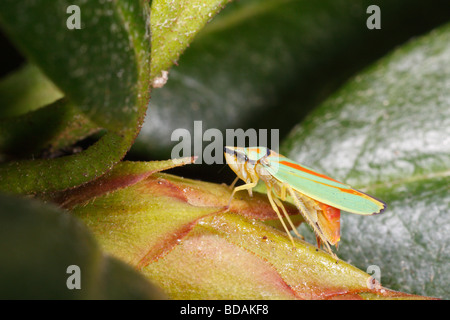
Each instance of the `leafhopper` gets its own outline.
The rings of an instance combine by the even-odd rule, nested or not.
[[[385,203],[369,195],[327,176],[317,172],[265,147],[252,147],[248,148],[236,147],[225,147],[225,158],[227,163],[237,175],[245,184],[234,188],[230,200],[229,205],[237,191],[246,190],[252,195],[252,190],[257,184],[260,179],[265,183],[270,204],[280,220],[294,246],[294,241],[284,220],[283,215],[291,228],[298,237],[303,238],[299,233],[289,217],[282,202],[289,197],[298,209],[306,221],[313,229],[316,235],[318,247],[322,244],[330,254],[336,257],[331,248],[332,244],[337,247],[340,237],[340,218],[341,210],[351,213],[362,215],[372,215],[381,213],[387,208]]]

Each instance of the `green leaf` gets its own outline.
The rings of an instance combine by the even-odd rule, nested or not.
[[[37,114],[29,114],[20,119],[2,123],[0,130],[4,135],[0,145],[8,157],[15,156],[33,158],[42,152],[53,157],[55,149],[66,146],[101,128],[109,130],[93,147],[79,154],[52,160],[43,159],[12,162],[0,165],[0,189],[18,193],[52,192],[74,187],[99,177],[112,168],[128,151],[141,126],[149,97],[151,71],[156,78],[162,70],[168,69],[203,26],[227,1],[176,2],[152,1],[152,18],[150,22],[150,4],[147,0],[130,2],[121,0],[104,4],[91,2],[87,3],[75,1],[70,5],[79,5],[81,12],[82,26],[81,30],[70,30],[64,25],[69,16],[66,12],[68,4],[61,2],[44,5],[38,1],[26,1],[22,3],[11,1],[4,2],[0,21],[13,40],[22,50],[66,95],[66,105],[55,115],[53,106],[49,105]],[[37,104],[48,102],[53,93],[45,87],[41,90],[49,91],[49,96],[30,105],[24,106],[40,87],[38,79],[47,79],[31,67],[25,69],[25,76],[20,72],[9,81],[0,85],[0,92],[8,90],[11,85],[15,86],[14,90],[4,98],[2,102],[10,104],[5,115],[20,114],[18,108],[31,111]],[[25,82],[28,70],[33,76],[30,85],[24,86],[25,92],[23,100],[18,98],[17,84]],[[31,148],[22,148],[22,141],[37,141]],[[155,47],[150,56],[150,27],[155,38],[152,42]],[[23,130],[21,124],[31,122],[32,126]],[[45,121],[56,122],[50,127]],[[42,32],[49,35],[42,39]],[[153,67],[150,71],[150,59]]]
[[[448,270],[449,243],[450,175],[450,90],[450,25],[447,24],[425,36],[405,45],[357,76],[323,104],[294,129],[282,145],[282,152],[287,156],[378,197],[388,203],[388,210],[380,216],[366,217],[347,214],[343,215],[342,243],[339,252],[339,256],[364,270],[371,265],[378,265],[381,271],[381,283],[391,288],[417,294],[448,298],[450,281]]]
[[[165,297],[160,291],[149,283],[146,279],[123,263],[102,253],[91,234],[84,225],[72,217],[69,213],[35,200],[8,196],[0,193],[0,262],[2,269],[0,276],[0,298],[5,299],[160,299]],[[67,268],[74,265],[78,266],[80,273],[80,289],[69,289],[67,283],[77,283],[69,277],[76,274]]]
[[[81,14],[82,28],[71,30],[65,25],[69,15],[67,11],[68,4],[64,2],[54,2],[50,5],[44,1],[3,1],[0,5],[0,22],[13,41],[31,61],[40,67],[43,71],[66,95],[66,99],[84,113],[92,122],[108,131],[97,143],[81,153],[56,159],[43,159],[18,161],[0,164],[0,189],[18,193],[29,193],[53,191],[69,188],[85,183],[102,175],[120,161],[131,146],[143,120],[149,96],[150,50],[150,27],[147,23],[150,10],[148,1],[117,1],[104,3],[75,1],[69,4],[79,6]],[[41,112],[52,112],[51,107]],[[80,138],[84,137],[86,132],[82,130]]]
[[[6,77],[0,80],[0,118],[5,118],[17,116],[51,103],[63,97],[63,95],[57,87],[35,66],[31,64],[27,64],[16,71],[10,74]]]
[[[126,25],[134,20],[125,1],[111,1],[103,3],[96,2],[72,1],[70,5],[77,5],[80,9],[81,29],[70,29],[65,25],[71,14],[67,12],[69,3],[60,1],[49,4],[44,1],[14,1],[6,0],[1,3],[1,22],[11,39],[27,56],[30,60],[34,61],[59,88],[91,118],[101,126],[112,130],[126,126],[137,121],[138,114],[135,107],[136,95],[139,73],[137,68],[139,52],[135,52],[132,31],[141,32],[142,25]],[[135,1],[134,9],[142,10],[141,4]],[[149,41],[149,38],[140,38],[139,41]]]
[[[350,1],[346,0],[296,1],[274,0],[233,1],[203,29],[180,58],[177,65],[170,70],[168,83],[162,88],[153,90],[146,121],[132,149],[146,159],[165,159],[171,156],[171,149],[177,142],[171,141],[172,132],[178,128],[187,128],[192,134],[194,121],[199,120],[203,121],[203,129],[216,128],[225,133],[225,129],[248,128],[279,129],[281,138],[313,107],[335,90],[351,75],[398,44],[447,20],[450,3],[439,1],[424,2],[420,0],[377,0],[382,12],[382,30],[370,30],[366,28],[367,7],[374,2],[369,0]]]
[[[229,0],[214,0],[202,1],[196,0],[169,1],[154,0],[151,7],[152,51],[152,63],[151,74],[152,79],[160,76],[163,70],[167,71],[173,64],[177,62],[181,54],[191,42],[200,29],[221,9]]]
[[[62,149],[71,147],[76,142],[100,130],[98,126],[93,123],[85,116],[71,103],[64,98],[58,100],[53,103],[34,112],[30,112],[12,119],[0,120],[0,148],[7,157],[12,158],[33,157],[37,157],[44,153],[49,157],[56,157]]]

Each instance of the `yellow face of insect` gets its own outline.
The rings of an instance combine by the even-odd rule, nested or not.
[[[236,174],[240,178],[246,182],[248,177],[245,168],[245,164],[248,159],[247,154],[246,156],[244,148],[232,147],[225,147],[224,151],[225,158],[227,163],[230,167]]]
[[[254,182],[261,178],[265,181],[264,177],[272,177],[269,173],[260,166],[258,166],[258,163],[266,158],[271,154],[271,150],[265,147],[254,147],[250,148],[234,147],[230,147],[228,146],[224,148],[226,161],[230,168],[235,172],[238,177],[248,183]]]
[[[225,157],[226,161],[231,168],[237,175],[241,179],[247,183],[251,183],[256,182],[259,180],[258,174],[255,169],[258,163],[262,158],[266,156],[267,148],[253,148],[231,147],[225,147]]]

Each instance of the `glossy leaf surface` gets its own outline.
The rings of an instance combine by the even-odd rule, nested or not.
[[[388,205],[388,209],[383,215],[366,218],[348,214],[343,216],[342,245],[339,251],[343,258],[363,269],[375,264],[380,268],[382,282],[390,287],[419,294],[448,297],[448,286],[450,279],[448,272],[450,209],[449,187],[450,157],[450,90],[450,27],[448,24],[431,33],[402,47],[350,81],[293,130],[282,146],[282,152],[290,157],[384,200]]]

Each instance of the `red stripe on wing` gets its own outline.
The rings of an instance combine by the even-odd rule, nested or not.
[[[324,175],[308,169],[301,166],[297,164],[286,161],[281,161],[280,164],[282,164],[291,168],[305,172],[319,177],[332,181],[342,184],[343,183],[336,180]]]

